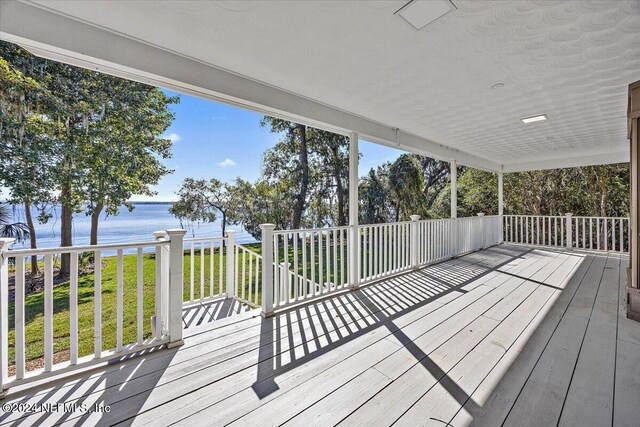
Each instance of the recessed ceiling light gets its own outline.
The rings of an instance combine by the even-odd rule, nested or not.
[[[522,118],[521,121],[526,124],[536,122],[547,120],[547,115],[545,114],[541,115],[540,115],[528,117],[526,118]]]
[[[457,8],[448,0],[412,0],[395,13],[399,15],[416,29],[419,30],[455,9]]]

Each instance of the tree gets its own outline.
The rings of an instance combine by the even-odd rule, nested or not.
[[[50,216],[46,211],[46,207],[53,199],[54,179],[53,166],[56,160],[55,146],[50,137],[58,128],[58,124],[50,118],[52,110],[52,99],[45,85],[41,84],[38,80],[48,80],[52,78],[45,68],[37,68],[32,56],[16,46],[5,42],[0,42],[0,159],[0,185],[9,188],[9,201],[13,204],[23,204],[26,218],[28,232],[23,236],[28,236],[31,248],[37,248],[37,237],[32,212],[32,206],[39,210],[38,220],[42,223],[46,222]],[[38,273],[37,256],[32,256],[31,261],[31,273]],[[10,64],[5,58],[11,58]]]
[[[222,234],[225,235],[227,225],[237,224],[240,219],[240,192],[237,187],[214,178],[208,180],[200,179],[186,178],[178,192],[179,200],[175,202],[169,210],[177,219],[190,221],[210,223],[216,221],[218,213],[222,215]]]
[[[108,214],[115,214],[122,203],[132,210],[126,201],[133,194],[153,194],[148,186],[157,183],[161,176],[169,172],[159,161],[169,156],[170,141],[157,138],[171,123],[173,116],[168,109],[169,104],[177,102],[178,98],[168,97],[156,88],[37,57],[13,45],[2,43],[2,56],[13,71],[17,70],[28,84],[20,95],[32,121],[39,124],[26,140],[29,150],[23,150],[22,159],[38,165],[36,153],[42,156],[48,146],[53,154],[46,163],[46,171],[35,168],[25,168],[33,174],[34,187],[49,195],[56,194],[61,207],[61,246],[72,246],[72,221],[74,213],[79,213],[87,204],[86,213],[92,216],[92,243],[97,243],[98,218],[104,208]],[[60,275],[69,273],[69,256],[65,253],[61,259]],[[14,199],[32,201],[33,194],[23,191]],[[12,112],[13,121],[31,123]],[[14,182],[28,182],[27,177],[14,178]],[[49,177],[54,177],[53,184],[48,187]],[[23,126],[22,135],[31,128]],[[37,144],[40,138],[47,144]]]
[[[411,215],[422,212],[424,204],[422,197],[424,186],[424,182],[423,173],[417,160],[409,154],[402,154],[396,161],[392,163],[389,169],[389,184],[395,210],[395,222],[399,221],[401,217],[406,218]]]
[[[0,237],[4,237],[13,238],[17,240],[15,241],[21,242],[25,241],[29,236],[29,230],[26,224],[19,222],[12,222],[11,215],[6,205],[0,205]]]
[[[257,240],[261,240],[261,233],[260,224],[267,223],[271,223],[275,224],[277,229],[287,229],[292,228],[291,216],[290,214],[293,207],[293,199],[290,198],[287,184],[281,183],[271,183],[265,180],[260,180],[253,184],[238,177],[235,183],[240,202],[240,215],[241,221],[245,229]]]
[[[360,210],[359,208],[360,223],[369,224],[382,223],[390,221],[391,212],[389,188],[383,180],[386,173],[380,172],[383,167],[378,167],[378,174],[372,167],[367,176],[361,179],[359,185]]]
[[[176,98],[167,97],[164,93],[153,87],[120,79],[113,81],[112,91],[103,101],[103,109],[102,118],[95,123],[96,129],[95,136],[80,159],[86,163],[82,166],[85,170],[83,190],[87,202],[86,213],[91,216],[91,244],[98,244],[98,227],[100,215],[104,209],[108,215],[117,215],[121,206],[125,206],[130,212],[134,207],[129,201],[133,194],[152,196],[156,194],[149,186],[157,184],[162,177],[172,171],[163,165],[161,160],[171,157],[171,140],[157,137],[168,128],[174,117],[166,107],[170,104],[177,102]]]
[[[271,132],[284,134],[282,139],[271,149],[266,152],[264,158],[264,173],[269,179],[286,180],[293,186],[297,187],[291,194],[295,201],[293,206],[292,217],[292,227],[296,229],[300,228],[303,213],[306,208],[309,183],[309,140],[311,136],[308,128],[304,125],[299,124],[276,118],[265,116],[259,124],[264,127],[270,127]]]

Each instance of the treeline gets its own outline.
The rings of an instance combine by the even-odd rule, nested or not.
[[[51,208],[55,203],[61,206],[60,230],[61,246],[72,246],[72,219],[74,214],[83,213],[91,217],[91,244],[97,244],[99,216],[103,213],[116,216],[121,205],[133,210],[129,200],[132,195],[155,195],[151,188],[161,177],[171,172],[161,161],[171,156],[171,141],[160,137],[174,119],[169,106],[179,101],[178,97],[169,97],[157,88],[84,69],[40,58],[13,44],[0,41],[0,185],[8,189],[8,194],[3,194],[11,204],[23,204],[31,247],[38,247],[34,221],[45,223],[51,218]],[[62,257],[60,273],[65,276],[69,270],[69,255]],[[37,273],[38,266],[34,257],[31,263],[32,273]],[[32,218],[32,208],[38,213],[37,218]]]

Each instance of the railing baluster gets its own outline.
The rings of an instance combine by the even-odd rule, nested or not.
[[[334,288],[337,289],[339,288],[338,277],[338,239],[336,234],[336,230],[331,231],[331,236],[333,239],[333,283],[335,284]]]
[[[241,262],[242,268],[242,276],[240,286],[241,286],[241,290],[240,294],[242,299],[245,299],[245,295],[246,273],[246,251],[243,247],[242,254],[242,258]],[[236,262],[240,262],[240,257],[236,257]],[[235,248],[239,248],[238,244]]]
[[[293,234],[293,254],[294,262],[293,268],[295,281],[294,282],[294,300],[298,302],[299,296],[299,276],[298,253],[298,241],[301,234],[297,232]]]
[[[49,373],[52,369],[53,363],[53,254],[47,254],[44,258],[44,371]]]
[[[224,238],[219,240],[218,255],[218,266],[219,270],[218,283],[219,288],[218,291],[218,295],[222,295],[224,292],[223,280],[224,276]]]
[[[117,253],[117,290],[116,294],[117,304],[116,314],[117,318],[116,345],[116,352],[121,352],[123,349],[123,250],[118,248]]]
[[[310,273],[312,285],[311,291],[311,295],[313,298],[316,294],[316,264],[315,245],[314,232],[310,232],[309,234],[311,254],[310,265],[311,269]]]
[[[25,256],[15,256],[15,310],[14,314],[15,322],[15,347],[16,369],[16,379],[23,379],[25,374],[25,287]]]
[[[143,248],[137,248],[137,344],[142,346],[143,342],[143,303],[144,299],[143,288]]]
[[[301,295],[303,299],[307,297],[308,278],[307,269],[307,232],[302,232],[301,240],[302,246],[302,265],[303,281],[301,291]]]
[[[195,259],[194,253],[195,243],[191,241],[190,246],[190,302],[194,302],[194,281]]]
[[[204,291],[205,261],[205,256],[204,252],[205,242],[204,241],[200,242],[200,299],[201,303],[204,298]]]
[[[253,289],[253,260],[254,256],[251,254],[249,254],[249,271],[248,290],[247,299],[248,301],[252,301]]]
[[[281,268],[279,252],[279,243],[280,235],[274,235],[274,247],[273,251],[274,265],[274,297],[275,301],[274,308],[281,306],[281,283],[280,272]]]
[[[209,243],[209,297],[213,297],[213,285],[215,273],[215,270],[213,265],[213,261],[215,253],[214,251],[215,247],[215,243],[212,239]]]
[[[319,257],[318,266],[319,284],[320,288],[319,291],[321,296],[324,292],[324,273],[323,252],[324,254],[323,247],[323,234],[321,230],[317,235],[318,241],[318,259]]]
[[[100,250],[96,250],[94,254],[94,353],[96,358],[100,358],[102,350],[102,298],[101,273],[102,269],[101,252]]]

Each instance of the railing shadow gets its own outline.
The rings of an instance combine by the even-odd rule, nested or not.
[[[464,287],[522,257],[534,249],[522,247],[498,248],[490,248],[475,254],[431,266],[381,281],[352,292],[348,298],[334,297],[282,312],[262,321],[257,375],[252,387],[257,396],[262,399],[279,389],[275,378],[318,357],[350,342],[377,328],[384,327],[396,335],[400,329],[393,323],[396,319],[454,292],[465,292]],[[431,367],[425,355],[416,347],[411,347],[411,342],[407,337],[407,347],[418,360]],[[308,321],[310,327],[304,328],[300,319],[321,316],[321,321]],[[286,351],[281,348],[285,334],[288,341],[288,347]],[[297,344],[293,341],[297,333],[301,336],[302,342]],[[294,331],[292,320],[295,316],[299,332]],[[442,279],[442,273],[446,273],[446,278]],[[327,314],[333,310],[333,317]]]
[[[58,382],[46,383],[40,387],[27,389],[22,392],[12,394],[8,401],[12,404],[28,403],[32,408],[42,408],[39,416],[31,411],[21,412],[4,412],[0,414],[0,424],[19,425],[23,424],[36,425],[56,425],[68,422],[78,425],[90,424],[100,426],[112,425],[110,413],[104,411],[108,404],[118,400],[118,396],[125,393],[132,396],[128,400],[127,413],[136,414],[140,411],[176,355],[179,349],[162,350],[160,357],[149,357],[162,347],[161,346],[129,354],[118,359],[112,359],[107,366],[68,377]],[[144,381],[148,386],[141,390],[136,382],[131,384],[127,381],[135,374],[136,378],[144,377]],[[119,425],[129,425],[134,419],[130,419]],[[127,391],[130,386],[132,391]]]
[[[215,299],[191,305],[183,309],[183,328],[186,329],[208,325],[220,320],[229,318],[238,314],[252,310],[253,308],[234,298],[227,298],[221,297]]]

